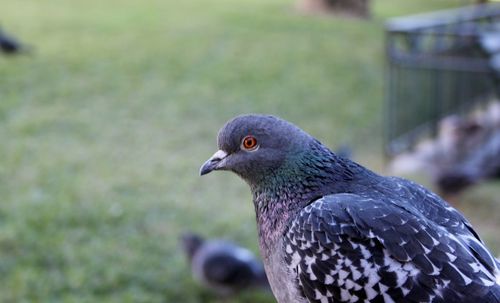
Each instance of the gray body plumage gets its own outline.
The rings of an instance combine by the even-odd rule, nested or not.
[[[217,239],[206,240],[195,234],[185,234],[181,239],[181,243],[190,263],[193,275],[196,280],[208,289],[221,296],[229,296],[245,289],[254,288],[269,288],[268,281],[261,261],[249,250],[227,240]]]
[[[271,116],[249,115],[237,117],[229,122],[219,132],[218,142],[220,151],[202,166],[201,174],[216,170],[230,170],[238,174],[251,186],[256,212],[261,252],[271,285],[278,302],[289,303],[318,302],[480,302],[491,303],[500,302],[500,275],[497,262],[466,219],[439,197],[421,186],[404,179],[380,176],[349,160],[338,157],[318,141],[288,122]],[[259,145],[251,149],[244,148],[243,140],[249,136],[255,137]]]

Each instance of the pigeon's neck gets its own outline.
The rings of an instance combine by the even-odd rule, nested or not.
[[[259,237],[261,249],[264,256],[273,250],[276,243],[283,235],[292,219],[306,206],[322,196],[335,193],[350,192],[354,181],[362,180],[362,174],[372,173],[353,162],[338,157],[325,147],[319,143],[311,146],[307,152],[295,155],[289,159],[278,169],[266,175],[258,182],[251,184],[259,231]]]

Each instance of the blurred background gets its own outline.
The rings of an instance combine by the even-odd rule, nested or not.
[[[238,114],[254,112],[274,114],[293,122],[333,149],[348,145],[355,160],[382,174],[395,174],[388,167],[398,154],[419,152],[419,140],[434,140],[444,117],[459,111],[468,122],[471,116],[463,105],[422,113],[425,119],[401,124],[419,113],[409,105],[431,98],[427,95],[409,102],[415,92],[397,93],[425,78],[439,89],[453,91],[452,80],[440,81],[425,74],[407,82],[390,97],[389,82],[407,76],[390,74],[390,67],[408,57],[388,56],[388,18],[471,5],[473,1],[445,0],[422,0],[418,1],[374,0],[356,10],[323,7],[316,1],[208,0],[161,1],[107,0],[19,0],[0,3],[0,27],[24,46],[22,51],[0,53],[0,302],[275,302],[270,293],[249,291],[224,299],[196,283],[177,239],[185,231],[232,240],[258,254],[255,217],[249,188],[234,175],[221,173],[198,178],[199,167],[216,149],[216,133],[225,121]],[[479,177],[449,200],[464,213],[493,251],[500,254],[500,182]],[[439,191],[436,178],[416,169],[401,169],[401,174]],[[433,121],[426,139],[403,135],[428,121],[431,114]],[[413,41],[410,37],[395,44],[394,52],[419,49],[400,45]],[[405,23],[391,23],[399,30],[404,30]],[[408,118],[396,118],[403,107]],[[484,167],[500,157],[489,156]],[[427,92],[425,86],[417,86],[416,91]]]

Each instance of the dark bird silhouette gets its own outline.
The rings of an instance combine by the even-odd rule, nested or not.
[[[248,183],[252,192],[259,232],[259,243],[266,270],[273,292],[279,303],[336,302],[373,302],[500,303],[500,279],[499,264],[463,215],[439,197],[422,186],[401,178],[381,176],[354,162],[337,156],[319,141],[289,122],[273,116],[257,115],[241,115],[227,122],[218,133],[218,151],[201,166],[200,174],[204,175],[216,170],[233,171]]]
[[[218,239],[206,240],[198,235],[190,233],[186,233],[181,238],[181,243],[185,253],[190,263],[193,275],[196,280],[208,289],[221,296],[229,296],[246,289],[257,288],[269,289],[269,286],[262,262],[250,251],[229,241]]]
[[[26,46],[22,44],[13,37],[4,32],[0,27],[0,49],[4,54],[11,55],[22,53],[27,53],[31,52],[31,47]]]

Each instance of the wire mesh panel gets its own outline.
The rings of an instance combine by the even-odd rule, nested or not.
[[[494,56],[500,54],[500,4],[487,4],[420,15],[392,19],[386,23],[386,53],[388,66],[387,71],[386,102],[386,152],[391,155],[401,152],[410,147],[421,135],[435,132],[437,122],[445,115],[462,112],[468,109],[471,105],[488,100],[498,89],[499,78],[492,63]]]

